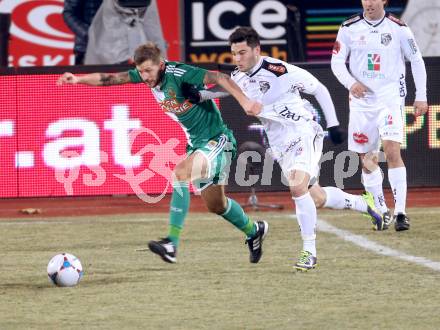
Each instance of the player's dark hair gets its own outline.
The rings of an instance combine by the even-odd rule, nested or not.
[[[260,39],[258,34],[253,28],[249,27],[239,27],[230,35],[229,40],[229,44],[231,45],[235,43],[239,43],[245,41],[250,48],[255,48],[256,46],[260,46]]]
[[[137,48],[134,53],[134,58],[133,58],[135,65],[139,65],[148,60],[152,60],[151,61],[156,64],[159,63],[162,59],[161,51],[160,50],[156,44],[150,42],[142,45]]]

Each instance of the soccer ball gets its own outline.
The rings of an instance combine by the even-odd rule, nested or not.
[[[49,262],[47,267],[47,271],[49,279],[52,283],[58,286],[65,287],[71,287],[77,285],[81,279],[83,275],[83,269],[81,263],[79,259],[73,255],[68,253],[62,253],[54,256]]]

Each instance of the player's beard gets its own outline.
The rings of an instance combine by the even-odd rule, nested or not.
[[[165,67],[164,69],[159,71],[158,73],[158,77],[155,83],[151,88],[154,88],[161,84],[163,80],[165,72]]]

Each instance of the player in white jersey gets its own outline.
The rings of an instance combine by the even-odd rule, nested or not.
[[[376,205],[384,214],[384,230],[394,221],[396,231],[409,230],[410,223],[405,211],[407,190],[406,169],[400,153],[400,145],[403,140],[403,130],[405,123],[404,110],[404,99],[406,95],[405,76],[405,58],[410,61],[416,89],[414,116],[424,115],[428,109],[426,90],[426,72],[424,62],[412,33],[405,24],[385,11],[387,0],[362,0],[363,13],[350,17],[340,27],[334,47],[331,63],[332,70],[336,77],[349,91],[349,100],[350,110],[348,147],[359,154],[363,163],[362,178],[365,189],[374,195]],[[377,156],[381,140],[388,165],[388,176],[395,200],[394,215],[392,219],[385,202],[382,185],[383,177],[377,163]],[[347,58],[349,58],[349,71],[345,65]]]
[[[325,115],[330,136],[334,143],[342,143],[344,139],[342,130],[339,129],[339,125],[332,100],[326,87],[307,71],[278,59],[261,56],[259,36],[253,28],[243,27],[234,30],[229,39],[233,56],[238,68],[231,74],[232,78],[248,97],[264,105],[261,112],[247,112],[248,114],[257,116],[263,125],[272,151],[289,183],[290,191],[296,207],[296,213],[303,241],[303,249],[295,266],[297,270],[308,270],[316,267],[316,207],[327,207],[330,200],[333,208],[339,209],[350,208],[370,215],[376,229],[382,229],[382,216],[375,210],[372,195],[359,196],[348,194],[335,187],[320,187],[316,182],[319,171],[319,162],[322,152],[322,145],[324,134],[321,126],[313,119],[313,115],[307,107],[308,102],[302,99],[299,92],[307,93],[315,96]],[[211,90],[198,92],[201,99],[225,96],[221,92],[215,93]],[[309,185],[315,182],[312,186],[309,191]]]

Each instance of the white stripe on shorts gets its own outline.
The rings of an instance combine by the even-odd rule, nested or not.
[[[207,157],[209,161],[213,160],[216,156],[217,157],[220,152],[222,152],[224,147],[227,142],[227,138],[225,135],[221,135],[221,136],[217,145],[213,150],[208,153]]]

